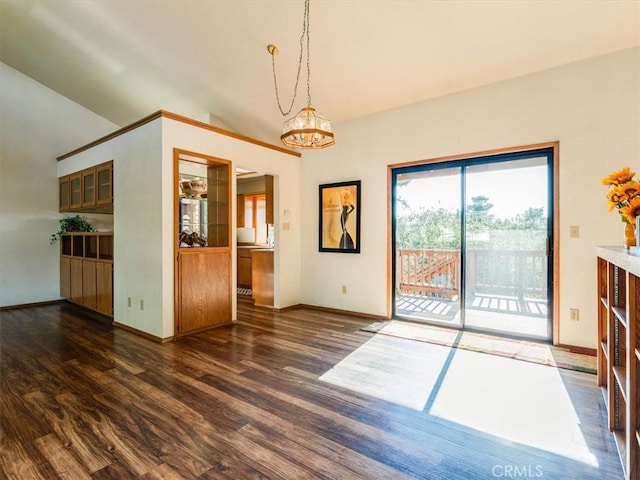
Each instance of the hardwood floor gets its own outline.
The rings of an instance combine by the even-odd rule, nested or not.
[[[433,380],[424,407],[411,408],[359,392],[352,386],[384,367],[393,378],[405,378],[392,361],[415,347],[415,341],[393,339],[396,355],[370,341],[375,335],[358,330],[371,320],[305,309],[274,313],[239,302],[239,322],[235,326],[204,332],[162,345],[90,319],[66,304],[0,311],[2,461],[0,478],[15,479],[244,479],[489,479],[494,478],[621,479],[618,457],[606,424],[602,397],[595,385],[595,376],[556,369],[504,359],[522,378],[531,375],[527,392],[518,387],[518,398],[540,399],[537,413],[513,403],[503,412],[506,418],[534,418],[533,413],[548,415],[549,423],[559,422],[557,405],[542,396],[536,375],[553,375],[575,413],[576,432],[570,432],[582,457],[554,445],[554,437],[528,442],[484,426],[472,408],[485,394],[503,400],[508,392],[481,391],[488,381],[477,382],[478,370],[471,370],[471,365],[481,366],[493,356],[473,352],[429,351],[430,358],[440,355],[443,362],[423,361]],[[470,419],[448,410],[458,399],[467,401],[464,409],[473,413]],[[319,378],[329,373],[349,382],[342,386]],[[388,355],[375,366],[370,351]],[[393,391],[396,381],[386,379],[381,387]],[[486,373],[503,379],[499,370]],[[419,373],[408,384],[420,383]]]

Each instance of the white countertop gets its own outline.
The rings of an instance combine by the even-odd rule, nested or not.
[[[640,277],[640,247],[631,247],[627,249],[623,247],[603,246],[596,246],[595,249],[597,255],[602,258],[635,275]]]

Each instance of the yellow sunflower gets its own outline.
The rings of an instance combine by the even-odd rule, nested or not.
[[[620,214],[624,216],[628,221],[630,223],[634,225],[636,224],[636,216],[640,215],[640,195],[630,199],[624,207],[620,208]]]
[[[632,199],[640,195],[640,182],[634,181],[628,181],[628,182],[620,185],[616,185],[612,187],[607,196],[609,211],[613,210],[614,206],[620,208],[624,206]]]
[[[636,172],[631,171],[628,166],[620,170],[621,171],[614,172],[601,180],[601,185],[619,185],[628,182],[632,180]]]
[[[626,223],[636,224],[636,216],[640,214],[640,181],[634,179],[635,173],[629,167],[626,167],[613,173],[601,180],[601,183],[610,187],[606,196],[609,212],[615,208],[617,209],[622,221]]]

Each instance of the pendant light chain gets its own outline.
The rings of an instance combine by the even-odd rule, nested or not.
[[[308,107],[311,103],[310,88],[310,80],[309,39],[309,0],[305,0],[305,11],[303,21],[302,33],[299,41],[300,47],[299,59],[293,96],[289,107],[287,111],[284,110],[281,103],[277,81],[275,62],[275,55],[277,52],[271,52],[272,60],[272,67],[275,91],[278,106],[280,111],[283,116],[287,116],[291,113],[297,97],[297,93],[301,71],[302,61],[304,50],[304,40],[306,36],[307,62],[307,95]]]
[[[296,101],[302,66],[302,59],[306,47],[306,63],[307,77],[306,81],[307,91],[307,105],[295,115],[284,122],[280,139],[286,147],[304,149],[313,149],[324,148],[335,144],[334,136],[329,119],[316,110],[311,105],[310,76],[310,0],[305,0],[305,5],[302,32],[300,39],[300,50],[296,80],[292,99],[287,112],[283,109],[280,99],[275,64],[275,57],[278,53],[277,45],[269,44],[266,49],[272,56],[272,67],[277,103],[282,115],[286,116],[290,114]]]
[[[310,41],[310,33],[309,10],[309,0],[305,0],[305,11],[306,33],[306,38],[307,60],[307,107],[311,106],[310,81],[310,47],[309,49]]]

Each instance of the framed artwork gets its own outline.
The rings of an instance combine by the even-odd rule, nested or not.
[[[345,182],[319,185],[319,252],[352,253],[360,253],[361,182],[358,180]]]

